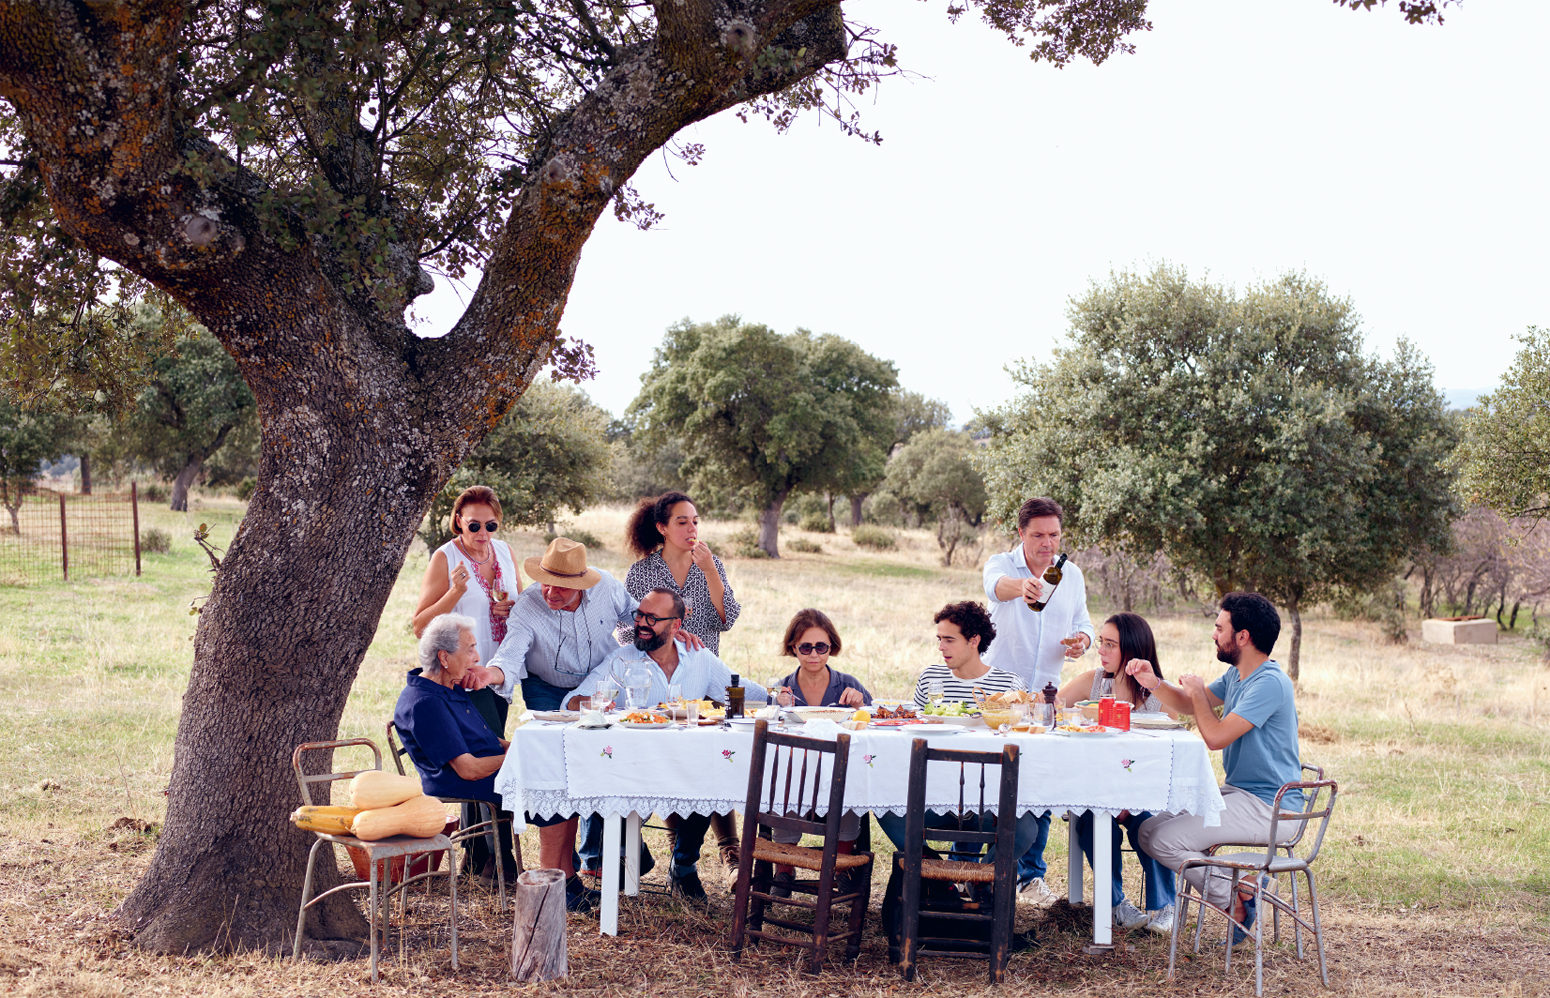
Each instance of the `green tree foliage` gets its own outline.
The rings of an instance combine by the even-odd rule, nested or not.
[[[27,487],[37,475],[43,462],[57,460],[67,448],[71,429],[68,418],[42,412],[25,410],[0,397],[0,501],[9,515],[11,533],[20,534],[18,514]]]
[[[1164,265],[1147,275],[1120,273],[1093,287],[1072,305],[1070,343],[1048,365],[1023,365],[1013,375],[1027,392],[1019,402],[987,417],[994,439],[981,455],[995,520],[1012,523],[1018,503],[1031,495],[1050,494],[1065,502],[1072,541],[1122,547],[1135,555],[1158,551],[1220,593],[1254,588],[1287,608],[1293,621],[1288,671],[1296,677],[1301,609],[1342,592],[1386,586],[1405,555],[1428,545],[1444,549],[1457,508],[1445,462],[1457,440],[1428,363],[1406,342],[1387,363],[1365,356],[1352,303],[1331,296],[1321,283],[1296,273],[1237,294]]]
[[[886,477],[872,498],[876,504],[897,504],[908,518],[922,525],[934,527],[944,566],[950,566],[957,546],[975,539],[987,509],[987,496],[982,476],[972,461],[975,445],[966,433],[931,428],[916,435],[889,459]]]
[[[207,460],[220,451],[234,431],[255,421],[255,399],[226,350],[210,333],[198,328],[175,342],[173,351],[152,360],[148,387],[143,390],[123,429],[129,453],[155,467],[162,476],[174,479],[170,505],[173,510],[187,510],[187,490],[194,484]]]
[[[760,548],[778,558],[778,529],[785,500],[795,491],[836,492],[851,462],[891,431],[895,408],[896,369],[891,362],[876,359],[842,337],[799,330],[787,336],[732,315],[710,323],[679,322],[669,329],[628,415],[651,445],[677,439],[684,454],[683,474],[697,486],[740,492],[760,514]]]
[[[537,381],[460,467],[435,498],[420,536],[432,551],[450,539],[449,516],[458,493],[474,484],[492,487],[502,504],[504,525],[551,526],[565,508],[577,513],[607,496],[615,450],[608,440],[609,416],[576,387],[549,381]]]
[[[1466,418],[1464,437],[1457,456],[1461,471],[1460,490],[1470,504],[1487,506],[1504,516],[1541,519],[1550,513],[1550,330],[1532,326],[1519,339],[1522,346],[1509,370],[1503,375],[1501,388],[1481,397]]]

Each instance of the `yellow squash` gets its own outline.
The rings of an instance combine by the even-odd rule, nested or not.
[[[299,829],[341,835],[351,835],[353,820],[363,809],[352,807],[326,806],[301,806],[289,816]]]
[[[365,841],[375,841],[395,835],[405,835],[422,838],[439,834],[446,825],[447,816],[444,805],[438,798],[422,795],[390,807],[363,810],[353,818],[352,831],[356,837]]]
[[[392,807],[423,794],[421,782],[417,776],[401,776],[377,770],[369,770],[357,774],[350,782],[350,799],[353,806],[363,809],[372,809]]]

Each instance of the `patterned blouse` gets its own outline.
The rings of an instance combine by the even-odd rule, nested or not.
[[[630,594],[638,601],[653,588],[663,588],[673,591],[683,599],[689,611],[687,620],[683,622],[684,628],[699,637],[713,653],[719,653],[720,632],[729,630],[738,618],[741,608],[728,581],[724,566],[718,557],[712,556],[724,590],[723,602],[726,618],[724,623],[711,600],[705,575],[697,564],[691,564],[683,586],[679,587],[659,550],[633,563],[628,572],[625,585]]]

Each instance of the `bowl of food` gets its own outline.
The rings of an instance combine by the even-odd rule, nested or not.
[[[821,707],[799,706],[791,709],[805,722],[823,720],[829,720],[837,723],[851,719],[855,709],[847,707]]]
[[[998,708],[994,707],[981,707],[980,716],[986,725],[992,729],[998,729],[1003,724],[1011,726],[1021,722],[1026,723],[1026,715],[1020,718],[1018,716],[1018,711],[1011,707]]]
[[[1092,721],[1097,721],[1099,714],[1099,705],[1098,701],[1090,700],[1078,701],[1076,705],[1081,711],[1086,718]]]

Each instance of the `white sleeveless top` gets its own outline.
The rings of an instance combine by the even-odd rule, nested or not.
[[[475,621],[475,636],[481,665],[488,665],[501,643],[494,638],[490,613],[490,598],[477,575],[478,565],[461,551],[454,539],[437,549],[446,558],[449,579],[459,563],[466,564],[470,577],[466,590],[451,612],[468,616]],[[496,539],[490,543],[497,563],[497,580],[507,591],[509,600],[516,596],[521,580],[518,574],[508,544]]]

